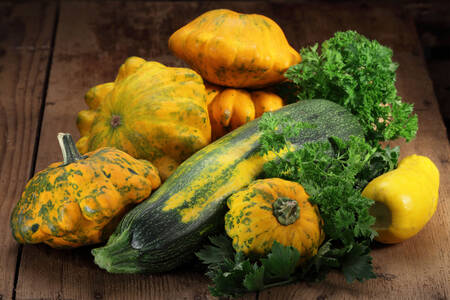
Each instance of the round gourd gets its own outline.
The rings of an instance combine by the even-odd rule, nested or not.
[[[219,85],[237,88],[258,88],[267,86],[284,80],[284,72],[291,66],[299,63],[301,59],[300,54],[290,46],[281,28],[272,19],[256,14],[242,14],[226,9],[219,9],[206,12],[175,32],[169,39],[169,47],[174,54],[185,61],[204,78],[210,82]]]
[[[415,235],[423,228],[433,215],[437,208],[439,188],[439,171],[433,162],[425,156],[411,155],[401,160],[397,168],[374,179],[364,188],[362,195],[375,201],[375,204],[371,207],[370,212],[376,219],[374,227],[378,234],[374,239],[380,242],[389,244],[398,243],[408,239]]]
[[[86,103],[99,103],[96,107],[90,106],[91,110],[79,112],[77,124],[82,136],[77,143],[80,152],[84,153],[103,147],[115,147],[137,158],[149,160],[157,167],[164,181],[176,168],[179,164],[198,150],[209,144],[211,137],[211,126],[209,120],[206,102],[206,94],[202,78],[192,70],[185,68],[170,68],[156,62],[147,62],[141,58],[131,57],[121,66],[115,82],[95,87],[89,91],[86,99],[96,99]]]
[[[277,95],[271,92],[263,90],[249,91],[242,89],[237,89],[225,88],[207,83],[205,83],[209,115],[211,124],[212,136],[212,140],[216,140],[229,132],[262,115],[264,112],[277,110],[283,106],[283,100]]]
[[[312,205],[308,200],[308,195],[300,184],[277,178],[255,180],[247,187],[229,197],[227,203],[229,210],[225,216],[225,228],[228,235],[233,241],[233,246],[236,251],[241,251],[247,255],[252,254],[261,255],[268,254],[275,240],[285,246],[291,246],[298,250],[301,256],[300,261],[301,262],[317,254],[318,248],[325,238],[321,227],[322,223],[317,207]]]
[[[136,204],[147,198],[161,183],[158,172],[150,162],[135,159],[122,151],[112,148],[103,148],[82,157],[77,150],[70,134],[59,134],[58,138],[63,152],[64,162],[53,163],[47,168],[37,173],[27,184],[21,198],[13,211],[11,218],[11,227],[14,238],[21,243],[44,243],[56,248],[69,248],[98,243],[106,240],[123,214]]]

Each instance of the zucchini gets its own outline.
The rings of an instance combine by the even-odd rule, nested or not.
[[[259,141],[258,118],[237,129],[197,152],[179,166],[163,185],[149,198],[129,212],[122,220],[105,246],[92,250],[96,264],[112,273],[151,273],[168,271],[184,263],[201,245],[205,237],[217,230],[222,230],[227,196],[246,186],[261,175],[264,163],[276,156],[272,155],[259,156]],[[327,100],[306,100],[286,106],[273,113],[283,115],[295,120],[312,123],[317,126],[303,131],[301,135],[290,140],[295,148],[300,148],[305,142],[326,141],[331,135],[345,139],[352,135],[363,137],[363,131],[356,118],[341,106]]]

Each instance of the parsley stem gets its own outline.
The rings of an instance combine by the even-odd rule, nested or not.
[[[291,277],[290,279],[283,281],[276,282],[269,284],[265,284],[263,288],[264,289],[266,289],[282,285],[284,285],[296,282],[298,279],[294,277]]]

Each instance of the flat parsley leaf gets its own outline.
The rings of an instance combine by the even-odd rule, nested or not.
[[[221,235],[217,236],[213,236],[209,237],[210,241],[212,245],[207,245],[202,249],[196,252],[196,256],[202,261],[206,264],[212,264],[219,263],[227,259],[233,259],[234,255],[234,250],[227,237]]]
[[[291,275],[295,272],[296,266],[300,258],[300,254],[295,248],[291,247],[286,247],[275,241],[272,247],[271,251],[266,258],[261,259],[262,265],[266,267],[266,276],[270,281],[277,280],[285,280],[289,279]]]
[[[362,244],[355,244],[350,251],[347,252],[343,257],[341,261],[342,265],[342,271],[345,277],[348,282],[352,282],[355,280],[362,281],[366,279],[375,278],[376,277],[372,270],[372,264],[371,266],[372,257],[369,255],[370,249],[369,247]]]
[[[264,284],[265,270],[264,266],[259,267],[256,263],[252,265],[253,269],[253,270],[244,277],[243,283],[244,287],[249,291],[256,291],[261,290],[264,288]]]
[[[275,286],[291,283],[300,280],[295,271],[300,254],[294,247],[286,247],[276,242],[273,244],[270,252],[266,257],[253,259],[247,257],[241,252],[234,253],[232,258],[227,257],[222,260],[210,259],[212,257],[216,257],[218,253],[228,253],[228,248],[232,246],[232,241],[224,235],[209,238],[213,245],[208,245],[196,253],[202,262],[208,265],[208,272],[205,274],[212,280],[213,285],[209,287],[211,294],[218,297],[224,296],[233,297],[239,296],[247,292],[256,291]],[[222,241],[219,243],[215,242],[218,240]]]

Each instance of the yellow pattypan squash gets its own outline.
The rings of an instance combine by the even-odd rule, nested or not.
[[[211,137],[211,131],[206,102],[206,93],[202,78],[192,70],[185,68],[171,68],[156,62],[148,62],[141,58],[130,56],[120,68],[115,82],[99,85],[89,90],[85,98],[90,109],[79,112],[77,122],[82,138],[77,142],[77,146],[82,154],[103,147],[115,147],[137,158],[149,160],[158,168],[163,182],[175,170],[178,165],[198,150],[210,143]]]
[[[262,255],[267,254],[275,241],[285,246],[291,246],[298,250],[301,256],[299,263],[317,254],[318,248],[325,238],[322,229],[322,221],[317,208],[308,201],[308,195],[300,184],[277,178],[255,180],[246,188],[230,196],[227,201],[229,211],[225,217],[225,228],[228,235],[233,241],[233,246],[236,251],[241,251],[247,255],[251,254]]]
[[[217,9],[206,12],[172,34],[169,40],[169,48],[179,57],[185,61],[204,78],[214,84],[237,88],[261,88],[284,80],[284,72],[291,66],[299,63],[301,59],[300,54],[290,46],[281,28],[272,19],[256,14],[244,14],[225,9]]]
[[[119,150],[112,148],[103,148],[82,156],[78,152],[70,134],[59,134],[58,138],[63,152],[64,162],[53,163],[47,168],[37,173],[27,184],[21,198],[13,211],[10,222],[14,238],[21,243],[44,243],[56,248],[69,248],[98,243],[106,240],[120,219],[131,207],[147,198],[154,189],[158,188],[161,182],[157,169],[148,161],[138,160]]]
[[[439,179],[439,171],[433,162],[425,156],[411,155],[400,161],[398,168],[382,175],[372,180],[363,190],[362,195],[375,201],[374,205],[371,207],[370,212],[376,219],[374,229],[379,233],[375,240],[384,243],[397,243],[410,238],[418,233],[430,219],[436,210],[438,201]]]

